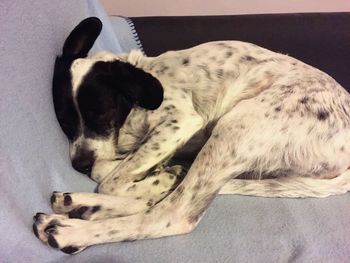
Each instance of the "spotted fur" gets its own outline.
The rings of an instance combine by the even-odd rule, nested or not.
[[[291,57],[264,49],[253,44],[236,41],[223,41],[207,43],[185,50],[167,52],[157,57],[144,57],[140,51],[133,51],[128,54],[99,53],[90,57],[86,57],[101,28],[100,20],[90,17],[77,26],[65,42],[62,56],[57,58],[54,79],[54,100],[57,117],[70,142],[72,164],[76,169],[89,175],[99,183],[99,193],[64,193],[54,192],[50,200],[55,214],[49,215],[40,213],[35,216],[33,230],[37,237],[45,243],[66,253],[76,253],[88,246],[101,243],[153,238],[188,233],[194,229],[217,194],[238,194],[271,197],[323,197],[347,192],[350,188],[350,106],[350,96],[337,82],[325,73]],[[171,166],[168,161],[171,157],[195,158],[186,175],[180,165]]]

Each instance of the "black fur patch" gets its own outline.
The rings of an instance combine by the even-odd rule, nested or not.
[[[86,206],[81,206],[83,207],[80,207],[76,209],[74,209],[68,213],[68,217],[71,218],[82,218],[82,215],[90,208]]]
[[[299,100],[300,103],[305,104],[309,101],[309,97],[305,96]]]
[[[101,206],[99,205],[95,205],[97,206],[93,206],[91,212],[94,213],[100,210],[101,210]]]
[[[321,121],[325,121],[329,116],[329,112],[323,110],[319,110],[317,113],[317,119]]]
[[[56,248],[60,247],[59,246],[56,240],[53,235],[49,235],[48,239],[48,243],[51,247]]]
[[[37,213],[33,218],[34,222],[41,222],[41,215],[46,215],[43,213]]]
[[[54,192],[51,196],[50,201],[51,204],[54,204],[56,201],[56,196]]]
[[[68,206],[72,204],[72,199],[70,195],[65,195],[64,198],[64,206]]]
[[[69,59],[61,57],[57,57],[55,63],[54,73],[52,86],[53,98],[55,112],[59,123],[63,131],[70,141],[74,140],[78,136],[79,124],[79,117],[74,105],[72,93],[71,78],[70,69],[73,59]]]
[[[160,182],[158,179],[156,180],[151,184],[154,185],[158,185]]]
[[[114,235],[120,232],[121,231],[116,230],[112,230],[108,232],[108,234],[109,236]]]
[[[274,108],[275,112],[280,112],[281,110],[281,106],[276,107]]]
[[[257,59],[251,56],[247,56],[249,55],[245,56],[244,56],[240,58],[240,62],[242,63],[247,62],[255,62],[256,64],[257,60]]]
[[[216,74],[219,78],[223,77],[224,73],[223,69],[218,69],[217,71],[216,69]]]
[[[188,66],[190,61],[189,62],[189,58],[185,58],[182,60],[182,64],[185,66]]]
[[[33,224],[33,231],[36,237],[39,238],[38,230],[36,224]]]
[[[79,248],[72,246],[68,246],[63,248],[62,247],[61,251],[67,254],[72,254],[78,251],[79,249]]]

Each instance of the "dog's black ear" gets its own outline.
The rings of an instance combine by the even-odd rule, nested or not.
[[[161,104],[163,100],[163,88],[160,82],[154,77],[150,74],[130,64],[119,61],[114,61],[116,62],[112,62],[112,73],[115,84],[117,88],[124,96],[127,99],[133,104],[149,110],[154,110],[158,108]]]
[[[64,44],[63,49],[63,57],[73,59],[86,57],[89,51],[92,47],[95,41],[99,35],[102,29],[102,22],[96,17],[89,17],[80,22],[73,30],[67,38]]]

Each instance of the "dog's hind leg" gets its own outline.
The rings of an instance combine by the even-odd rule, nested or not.
[[[277,197],[300,198],[312,197],[321,198],[336,195],[343,194],[350,191],[350,171],[349,169],[336,177],[328,179],[324,178],[324,179],[309,177],[302,177],[298,176],[296,177],[290,176],[271,179],[254,180],[232,179],[220,190],[219,194],[231,194],[255,196],[266,197]]]

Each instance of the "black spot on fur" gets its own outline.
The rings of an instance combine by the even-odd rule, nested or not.
[[[164,74],[166,70],[167,71],[169,68],[169,67],[164,65],[159,69],[159,73]]]
[[[299,100],[300,103],[305,104],[309,101],[309,97],[305,96]]]
[[[242,63],[247,62],[257,62],[257,59],[251,56],[244,56],[240,58],[240,62]]]
[[[63,248],[62,247],[61,251],[67,254],[72,254],[78,251],[79,249],[79,248],[72,246],[68,246]]]
[[[166,228],[168,228],[172,225],[171,224],[169,221],[166,226]]]
[[[160,148],[160,147],[159,143],[155,143],[153,144],[151,149],[154,150],[159,150]]]
[[[123,242],[132,242],[137,240],[138,239],[128,238],[127,239],[120,241]]]
[[[39,238],[38,230],[36,224],[33,224],[33,231],[36,237]]]
[[[319,110],[317,113],[317,119],[321,121],[325,121],[329,116],[329,113],[328,112],[323,110]]]
[[[109,237],[111,235],[113,235],[118,233],[121,231],[116,230],[112,230],[108,232]]]
[[[53,237],[55,236],[49,235],[48,239],[48,243],[50,246],[54,248],[58,248],[59,246],[55,238]]]
[[[223,69],[218,69],[217,71],[216,69],[216,74],[219,78],[223,77],[224,73]]]
[[[169,111],[172,109],[176,108],[175,107],[174,105],[169,105],[165,107],[164,106],[164,110]]]
[[[153,206],[153,204],[154,204],[152,199],[151,199],[147,202],[147,206],[150,206],[148,207]]]
[[[72,204],[72,200],[71,196],[67,194],[67,195],[64,196],[64,206],[68,206]]]
[[[198,194],[194,193],[191,198],[191,202],[192,201],[198,196],[196,195]]]
[[[53,204],[56,202],[56,196],[53,192],[52,196],[51,194],[50,203]]]
[[[201,189],[202,186],[201,183],[197,183],[193,188],[193,189],[195,192]]]
[[[151,184],[155,185],[158,185],[160,182],[158,179],[156,180]]]
[[[46,215],[43,213],[37,213],[33,218],[34,222],[41,222],[41,215]]]
[[[99,205],[95,205],[97,206],[93,206],[91,212],[94,213],[100,210],[101,210],[101,206]]]
[[[177,126],[174,126],[172,129],[175,131],[181,129]]]
[[[133,186],[128,187],[127,191],[134,191],[136,188],[136,184],[131,185]]]
[[[176,190],[176,191],[178,194],[182,194],[184,190],[185,189],[183,185],[179,186]]]
[[[281,110],[281,106],[276,107],[274,108],[275,112],[280,112]]]
[[[175,119],[170,121],[173,123],[177,123],[179,122]]]
[[[151,208],[147,210],[146,209],[145,214],[150,214],[152,212],[152,208]]]
[[[76,209],[74,209],[68,213],[68,217],[71,218],[82,218],[82,216],[89,208],[87,206],[83,206],[81,207],[80,207]]]
[[[226,58],[230,58],[232,56],[233,52],[231,51],[227,51],[225,54]]]
[[[188,66],[190,61],[189,62],[189,58],[185,58],[182,60],[182,64],[185,66]]]

